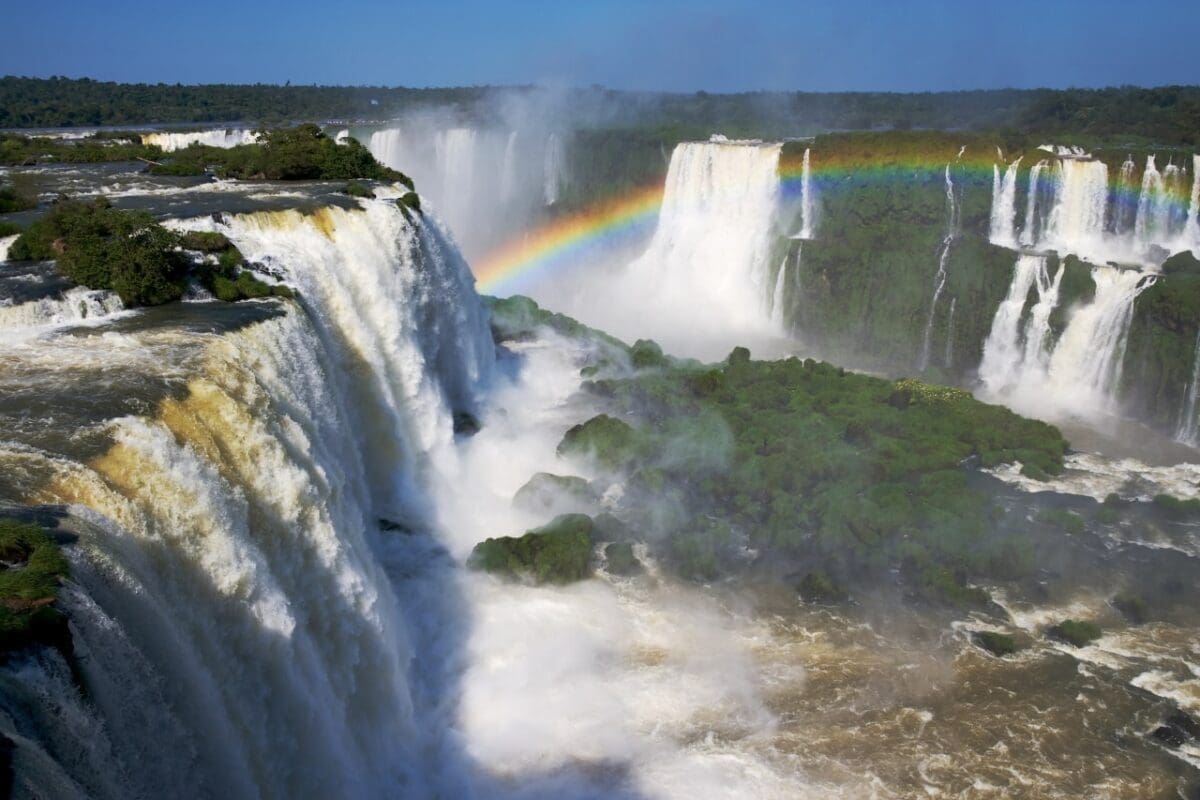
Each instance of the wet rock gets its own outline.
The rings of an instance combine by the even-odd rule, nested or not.
[[[529,511],[548,515],[573,511],[585,511],[595,504],[597,498],[586,479],[575,476],[567,476],[541,472],[534,475],[516,492],[513,498],[514,507]]]
[[[471,413],[463,411],[458,411],[453,413],[453,432],[457,435],[473,436],[481,430],[481,424],[477,418]]]
[[[1003,657],[1014,654],[1021,649],[1014,637],[1008,634],[985,630],[972,633],[971,640],[975,645],[997,657]]]
[[[1111,603],[1113,607],[1120,611],[1131,624],[1138,625],[1145,623],[1149,618],[1149,610],[1147,605],[1141,597],[1135,594],[1127,592],[1122,592],[1113,597]]]
[[[614,542],[607,545],[604,550],[605,558],[605,570],[611,574],[621,576],[628,576],[643,572],[643,567],[634,554],[632,544],[625,542]]]
[[[1048,637],[1071,645],[1075,647],[1083,647],[1100,638],[1102,634],[1101,628],[1093,622],[1068,619],[1050,628],[1045,632]]]
[[[1157,728],[1151,733],[1151,737],[1162,745],[1173,749],[1177,749],[1186,743],[1188,738],[1184,732],[1173,726],[1169,725],[1162,725]]]

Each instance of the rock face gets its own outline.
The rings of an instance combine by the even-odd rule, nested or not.
[[[605,560],[604,570],[611,574],[621,576],[627,576],[637,574],[642,571],[642,566],[634,554],[632,544],[625,542],[615,542],[607,545],[604,550]]]
[[[585,514],[566,514],[557,517],[548,524],[517,537],[504,537],[490,538],[476,545],[468,561],[469,567],[505,577],[530,581],[536,584],[564,584],[585,579],[591,575],[592,519]]]
[[[523,510],[548,515],[587,511],[596,503],[597,497],[585,479],[575,476],[565,476],[542,472],[534,475],[516,493],[513,498],[513,505]]]
[[[990,631],[977,631],[972,634],[972,642],[993,655],[999,657],[1011,655],[1020,649],[1015,640],[1011,635]]]
[[[1046,634],[1051,638],[1069,644],[1075,647],[1084,647],[1100,637],[1102,633],[1101,628],[1093,622],[1068,619],[1048,629]]]

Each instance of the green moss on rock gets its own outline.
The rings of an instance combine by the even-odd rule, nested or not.
[[[557,517],[547,525],[527,532],[523,536],[490,538],[476,545],[468,561],[468,566],[493,574],[511,578],[526,579],[538,584],[563,584],[585,579],[591,575],[592,519],[585,514],[565,514]]]
[[[1102,634],[1101,628],[1093,622],[1068,619],[1048,629],[1046,633],[1051,638],[1071,645],[1075,647],[1083,647],[1100,638]]]
[[[586,479],[576,476],[565,476],[542,472],[532,476],[513,496],[513,506],[533,512],[547,512],[569,508],[577,511],[586,509],[594,505],[597,498]]]
[[[1014,654],[1020,649],[1017,642],[1012,635],[991,631],[984,630],[972,633],[971,638],[973,643],[995,656],[1002,657]]]
[[[637,574],[642,571],[642,566],[635,556],[632,544],[627,542],[612,542],[604,547],[605,560],[604,569],[611,574],[621,576],[627,576]]]
[[[627,423],[606,414],[600,414],[581,424],[572,427],[566,432],[557,449],[559,456],[579,456],[592,458],[602,467],[615,468],[629,464],[638,457],[640,441],[637,431]]]

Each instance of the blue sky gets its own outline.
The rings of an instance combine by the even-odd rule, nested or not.
[[[0,49],[0,74],[84,76],[108,80],[162,82],[273,82],[431,86],[531,83],[607,86],[628,89],[735,91],[753,89],[917,91],[972,88],[1200,83],[1200,62],[1195,43],[1200,30],[1200,3],[1196,0],[1045,0],[871,1],[705,0],[652,2],[580,0],[406,0],[244,1],[208,0],[198,3],[71,0],[59,3],[13,2],[5,10],[5,43]]]

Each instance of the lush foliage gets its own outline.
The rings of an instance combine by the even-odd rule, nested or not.
[[[468,562],[471,567],[504,577],[528,579],[536,583],[567,583],[588,577],[591,572],[591,560],[593,524],[591,518],[582,514],[565,514],[557,517],[547,525],[527,532],[523,536],[490,538],[476,545]]]
[[[0,164],[8,166],[31,165],[42,163],[90,163],[120,161],[132,161],[137,159],[158,160],[163,152],[156,146],[143,145],[136,133],[131,141],[100,136],[77,140],[59,140],[8,133],[0,133]]]
[[[68,574],[67,563],[55,544],[39,526],[0,517],[0,651],[35,641],[44,633],[58,634],[65,625],[62,616],[52,608],[60,579]]]
[[[304,124],[293,127],[260,132],[260,142],[228,148],[220,148],[195,144],[166,156],[165,163],[149,168],[153,174],[200,175],[210,170],[219,177],[252,180],[351,180],[359,179],[399,181],[411,187],[411,182],[400,173],[380,165],[363,145],[351,138],[340,144],[324,134],[316,124]]]
[[[1100,627],[1093,622],[1068,619],[1048,629],[1046,634],[1050,637],[1069,644],[1075,647],[1082,647],[1101,637],[1102,631]]]
[[[898,566],[916,593],[956,603],[981,603],[984,597],[966,583],[976,577],[1008,578],[1025,573],[1032,565],[1025,533],[996,536],[990,497],[968,485],[967,461],[989,466],[1018,460],[1052,474],[1061,471],[1066,444],[1056,428],[977,401],[964,391],[907,380],[895,382],[853,373],[810,360],[755,362],[740,351],[722,367],[677,366],[587,384],[609,411],[567,431],[559,453],[592,456],[600,466],[626,475],[627,510],[636,528],[660,528],[668,560],[684,575],[710,580],[737,563],[745,546],[764,551],[810,569],[800,588],[815,599],[842,596],[841,584],[863,584]]]
[[[73,282],[92,288],[113,290],[128,306],[155,305],[179,299],[184,291],[188,261],[177,249],[178,237],[156,223],[149,213],[114,209],[103,197],[92,202],[66,201],[56,203],[46,215],[33,222],[10,248],[9,257],[14,260],[55,259],[59,270]]]
[[[287,287],[266,285],[244,269],[242,255],[221,233],[189,232],[181,236],[159,225],[148,212],[116,209],[103,196],[89,203],[71,200],[57,201],[46,214],[33,222],[9,248],[10,260],[54,260],[60,272],[73,282],[94,289],[115,291],[127,307],[157,305],[180,299],[184,293],[190,272],[220,300],[230,301],[271,296],[292,296]],[[192,261],[183,250],[192,250],[209,258]]]
[[[1156,142],[1196,144],[1200,129],[1200,88],[1187,86],[1153,88],[991,90],[904,94],[875,92],[814,93],[774,92],[665,94],[618,92],[595,87],[565,93],[566,110],[628,127],[641,126],[663,140],[678,136],[693,138],[719,129],[730,135],[795,136],[830,130],[893,128],[1012,129],[1039,135],[1066,133],[1099,136],[1136,132]],[[58,77],[39,79],[10,76],[0,79],[0,127],[116,125],[173,122],[281,121],[299,119],[385,119],[420,106],[450,106],[466,117],[487,118],[489,104],[478,102],[492,91],[487,87],[431,89],[329,86],[124,84]],[[515,94],[531,94],[537,89],[513,88]]]

